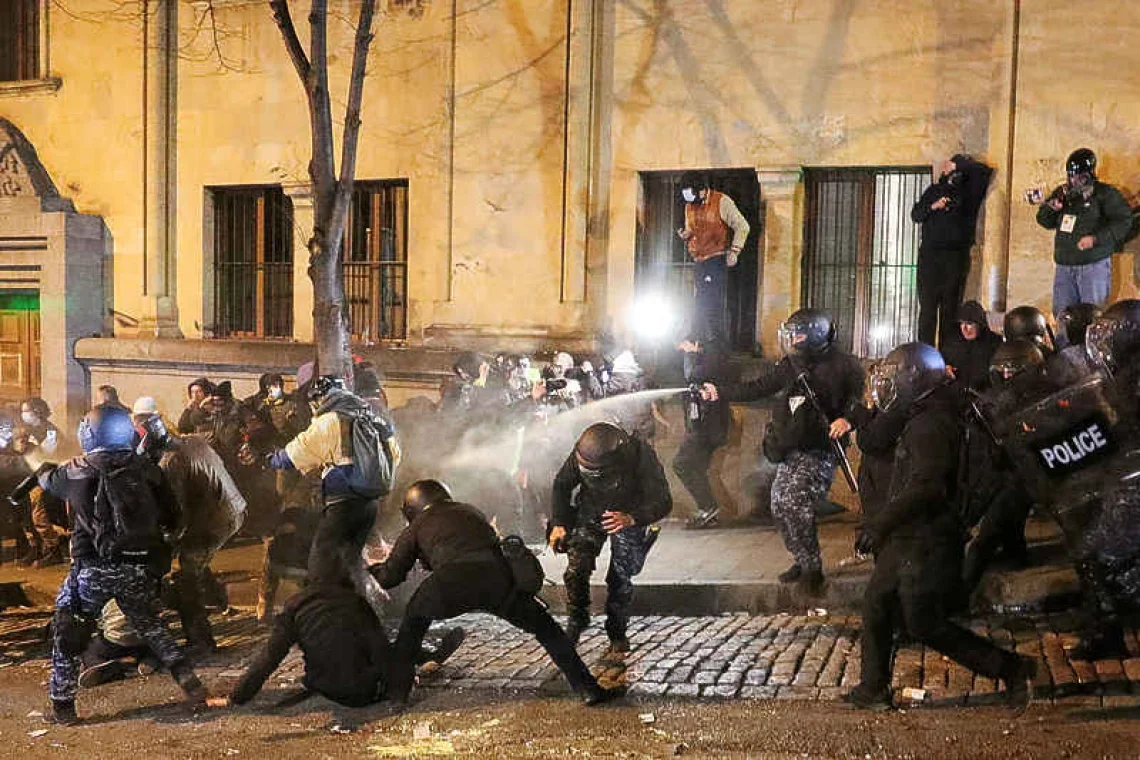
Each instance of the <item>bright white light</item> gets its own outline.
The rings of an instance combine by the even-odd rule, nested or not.
[[[892,329],[890,325],[882,324],[871,327],[869,332],[869,336],[872,342],[877,343],[883,343],[890,339],[892,335]]]
[[[647,294],[636,298],[630,309],[629,320],[637,334],[643,338],[654,340],[658,340],[670,335],[674,330],[679,321],[680,316],[676,306],[663,296],[659,294]]]

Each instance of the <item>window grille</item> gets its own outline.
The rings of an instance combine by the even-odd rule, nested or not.
[[[212,190],[214,209],[214,336],[238,338],[292,338],[293,319],[293,224],[291,203],[279,187],[262,188],[217,188]]]
[[[884,167],[876,168],[821,168],[805,170],[806,203],[802,285],[802,304],[827,311],[836,322],[840,345],[863,358],[883,357],[895,346],[915,339],[918,306],[915,281],[919,238],[918,227],[910,220],[910,210],[930,180],[929,167]]]
[[[405,180],[388,181],[359,181],[355,183],[349,214],[344,247],[344,288],[352,341],[360,343],[373,343],[384,340],[401,340],[406,337],[407,321],[407,208],[408,186]]]

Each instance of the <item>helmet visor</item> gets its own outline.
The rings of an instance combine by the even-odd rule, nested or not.
[[[1086,334],[1085,347],[1088,358],[1096,365],[1110,372],[1115,369],[1115,361],[1111,350],[1113,334],[1117,323],[1098,320],[1088,327]]]
[[[880,363],[871,372],[871,395],[876,406],[882,411],[886,411],[896,402],[898,395],[897,377],[899,368],[897,364]]]
[[[785,355],[792,354],[801,354],[805,353],[807,346],[808,334],[800,325],[783,321],[778,328],[778,338],[781,349]]]

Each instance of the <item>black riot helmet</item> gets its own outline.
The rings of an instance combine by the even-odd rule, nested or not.
[[[418,480],[406,490],[401,512],[409,524],[426,509],[441,502],[454,500],[448,487],[441,482],[433,479]]]
[[[1094,179],[1097,165],[1097,158],[1095,154],[1091,149],[1086,148],[1082,148],[1072,152],[1066,160],[1066,173],[1070,179],[1082,175],[1088,175]]]
[[[608,490],[620,484],[622,470],[630,443],[629,435],[614,423],[600,422],[591,425],[581,434],[575,446],[574,452],[579,472],[586,487],[592,490]]]
[[[1029,305],[1024,305],[1015,308],[1006,313],[1003,325],[1003,333],[1006,341],[1025,339],[1034,342],[1044,351],[1050,351],[1053,344],[1053,336],[1046,317],[1041,310]]]
[[[1127,299],[1118,302],[1106,309],[1087,329],[1085,346],[1088,357],[1095,363],[1110,373],[1132,367],[1140,357],[1140,299]]]
[[[1064,330],[1069,345],[1084,345],[1088,327],[1100,316],[1101,310],[1097,305],[1089,303],[1076,303],[1065,307],[1057,316],[1059,327]]]
[[[823,311],[810,308],[805,308],[797,311],[781,324],[779,330],[780,345],[784,352],[806,358],[816,357],[824,353],[833,345],[836,338],[836,328],[831,318]]]
[[[347,391],[347,385],[343,379],[334,375],[322,375],[312,381],[307,393],[307,400],[311,403],[318,404],[322,401],[330,394],[337,391]]]
[[[897,406],[908,406],[947,381],[945,360],[936,348],[923,343],[913,342],[900,345],[891,351],[871,372],[871,390],[876,405],[882,412]]]
[[[990,376],[992,384],[996,387],[1006,384],[1019,375],[1033,368],[1043,368],[1045,364],[1045,355],[1035,342],[1025,339],[1016,339],[1011,341],[1005,341],[995,350],[990,363]]]

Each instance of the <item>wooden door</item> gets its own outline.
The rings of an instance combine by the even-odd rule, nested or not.
[[[20,310],[0,309],[0,400],[18,401],[31,396],[38,396],[40,392],[40,346],[39,313],[34,310]]]

